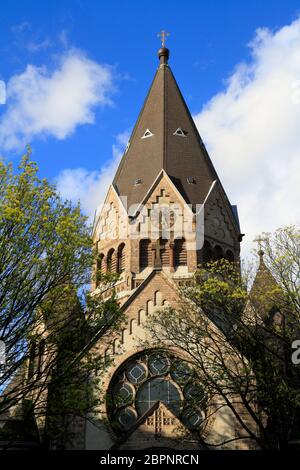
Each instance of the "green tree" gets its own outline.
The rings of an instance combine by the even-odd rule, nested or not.
[[[121,316],[113,291],[116,276],[103,276],[99,287],[101,291],[97,298],[88,294],[87,286],[92,280],[94,255],[90,231],[79,205],[73,206],[70,202],[61,200],[54,186],[45,179],[39,179],[37,165],[31,160],[29,147],[16,172],[11,165],[0,161],[0,338],[5,344],[6,361],[0,368],[0,415],[7,416],[25,414],[31,427],[33,415],[46,431],[48,438],[61,426],[63,416],[82,416],[96,405],[92,394],[93,382],[90,378],[94,370],[106,366],[91,348],[97,340],[118,326]],[[60,406],[50,404],[49,397],[60,397]],[[107,296],[107,289],[112,294]]]
[[[248,273],[241,275],[239,266],[224,260],[213,262],[199,268],[191,285],[182,290],[182,302],[176,310],[171,308],[160,311],[151,318],[148,325],[158,345],[173,348],[189,363],[205,391],[210,404],[218,403],[218,407],[208,406],[209,412],[198,435],[199,440],[203,445],[202,430],[217,410],[223,407],[230,409],[242,430],[242,438],[251,440],[258,447],[264,449],[282,449],[287,447],[299,425],[300,411],[300,381],[299,366],[294,365],[291,360],[293,340],[299,338],[299,252],[300,246],[299,229],[295,227],[287,227],[277,231],[272,235],[264,234],[264,240],[260,254],[260,265],[250,290]],[[205,445],[226,445],[226,439],[218,443],[204,442]],[[191,406],[197,407],[197,396]]]

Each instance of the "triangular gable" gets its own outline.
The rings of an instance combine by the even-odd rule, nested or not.
[[[161,170],[150,187],[145,196],[139,205],[137,205],[134,211],[130,216],[134,218],[138,215],[141,209],[147,202],[148,201],[163,178],[165,178],[167,182],[176,195],[177,199],[184,205],[188,204],[187,203],[187,202],[171,179],[165,171],[166,170]],[[190,205],[188,205],[188,210],[191,214],[193,213],[192,209]]]
[[[132,448],[137,448],[137,442],[139,448],[157,447],[180,448],[184,447],[182,437],[185,436],[185,442],[189,441],[188,436],[191,435],[189,431],[166,405],[162,402],[158,401],[140,418],[130,430],[115,443],[111,450],[122,449],[122,445],[126,445],[126,450],[130,450]]]
[[[215,234],[208,232],[213,232],[214,228],[209,226],[211,221],[209,219],[209,214],[213,214],[213,206],[216,204],[217,208],[216,212],[218,216],[218,221],[215,219],[215,223],[223,224],[223,228],[225,229],[227,224],[227,231],[231,232],[231,243],[238,241],[238,237],[240,233],[240,231],[236,217],[233,212],[232,208],[226,195],[219,181],[217,179],[212,186],[204,202],[205,218],[205,233],[211,236],[216,239],[222,240],[223,239],[222,235],[218,234],[217,231],[218,228],[216,224],[215,230],[216,230]],[[225,234],[226,236],[226,229]]]
[[[110,200],[115,199],[117,202],[118,209],[120,209],[123,216],[127,218],[128,217],[127,212],[122,199],[117,192],[116,189],[113,184],[111,184],[108,189],[103,204],[99,205],[95,213],[94,221],[92,231],[92,236],[94,236],[96,232],[99,222],[102,218],[103,212],[106,208],[106,206],[109,202]]]
[[[148,286],[150,286],[152,280],[157,276],[161,276],[163,278],[163,282],[167,284],[173,291],[175,295],[179,296],[177,284],[171,280],[171,278],[165,274],[163,270],[158,270],[154,269],[151,272],[134,291],[130,297],[126,300],[122,306],[122,310],[125,312],[131,305],[134,300],[137,299],[146,288]]]

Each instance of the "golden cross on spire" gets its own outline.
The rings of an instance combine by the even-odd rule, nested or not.
[[[161,30],[161,32],[156,35],[161,38],[162,46],[164,49],[165,45],[166,37],[170,36],[170,33],[166,32],[165,30]]]
[[[258,249],[259,247],[258,254],[260,256],[261,260],[264,254],[264,252],[262,248],[262,243],[266,241],[266,238],[264,238],[261,236],[260,236],[253,240],[255,241],[253,242],[257,242],[258,244]]]
[[[258,244],[259,249],[261,250],[262,248],[262,242],[266,241],[264,240],[266,239],[261,237],[263,236],[261,236],[257,237],[255,240],[254,238],[254,242],[257,242]]]

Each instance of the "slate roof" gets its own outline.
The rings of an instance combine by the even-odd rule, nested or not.
[[[177,84],[168,62],[169,53],[168,49],[164,48],[159,51],[160,63],[145,101],[129,141],[129,145],[121,161],[113,182],[116,189],[120,196],[127,196],[128,209],[132,204],[140,203],[160,171],[164,169],[188,203],[195,205],[203,202],[213,181],[219,179],[210,159],[186,104]],[[179,128],[186,135],[174,135]],[[153,134],[148,137],[143,137],[147,129]],[[188,183],[188,177],[194,177],[194,182]]]

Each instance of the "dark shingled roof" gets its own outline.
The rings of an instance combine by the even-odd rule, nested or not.
[[[200,137],[190,113],[179,89],[173,74],[167,62],[168,54],[167,48],[159,50],[160,58],[160,63],[140,114],[131,136],[129,146],[122,159],[113,182],[119,195],[127,197],[128,208],[133,204],[139,204],[146,194],[161,170],[164,169],[188,203],[195,205],[203,202],[213,181],[219,178],[218,177]],[[185,136],[173,135],[179,127],[187,134]],[[142,138],[148,128],[154,136]],[[190,184],[187,180],[188,176],[194,178],[194,183]],[[136,180],[143,180],[136,184]]]

